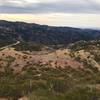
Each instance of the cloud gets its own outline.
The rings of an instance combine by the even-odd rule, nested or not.
[[[0,0],[0,13],[29,13],[33,14],[38,13],[36,14],[40,13],[38,14],[43,13],[100,13],[100,1],[98,0]]]

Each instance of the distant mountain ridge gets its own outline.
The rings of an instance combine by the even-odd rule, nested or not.
[[[87,40],[91,40],[100,39],[100,30],[84,29],[79,28],[65,27],[58,27],[43,25],[41,25],[33,23],[17,22],[12,22],[1,20],[0,21],[0,42],[11,41],[19,41],[32,42],[40,44],[45,44],[49,45],[56,44],[67,44],[75,42],[82,40],[89,41]]]

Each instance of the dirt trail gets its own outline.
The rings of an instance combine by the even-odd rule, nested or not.
[[[20,43],[20,41],[16,41],[18,42],[5,46],[0,48],[0,50],[1,50],[14,46]]]

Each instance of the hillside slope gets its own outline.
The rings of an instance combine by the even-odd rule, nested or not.
[[[0,42],[11,41],[11,42],[16,41],[23,41],[34,42],[40,44],[40,43],[45,44],[66,44],[66,45],[70,43],[75,42],[82,40],[86,40],[87,41],[89,40],[100,39],[100,31],[98,30],[83,29],[67,27],[56,27],[44,25],[40,25],[32,23],[16,22],[11,22],[0,20]]]
[[[29,45],[21,43],[17,44],[12,47],[7,47],[0,51],[0,97],[8,98],[5,100],[17,100],[21,98],[28,100],[34,100],[32,99],[39,100],[90,100],[94,100],[94,98],[100,98],[100,43],[99,39],[98,41],[94,40],[96,41],[88,41],[90,42],[83,41],[77,42],[68,46],[68,48],[62,49],[64,48],[56,49],[44,49],[44,45],[41,50],[34,49],[36,46]],[[24,48],[18,49],[22,46],[24,45]]]

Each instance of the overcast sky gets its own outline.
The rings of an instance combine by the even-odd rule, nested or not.
[[[53,25],[62,26],[66,26],[83,27],[100,27],[100,0],[0,0],[0,19],[15,21],[23,21],[32,22],[43,24]]]

